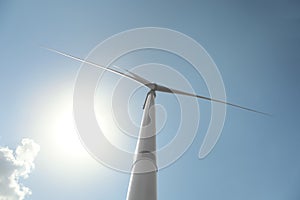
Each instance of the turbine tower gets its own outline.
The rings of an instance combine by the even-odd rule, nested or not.
[[[126,200],[157,200],[157,172],[158,170],[156,162],[156,137],[155,114],[155,101],[156,93],[159,92],[170,93],[188,96],[224,104],[264,115],[269,115],[269,114],[235,104],[212,98],[189,93],[187,92],[171,88],[151,82],[144,78],[132,72],[128,71],[124,73],[116,69],[110,68],[70,55],[69,54],[52,49],[44,47],[46,49],[64,56],[92,66],[97,67],[110,72],[121,76],[136,82],[148,88],[149,92],[147,93],[143,109],[143,115],[139,134],[135,152],[135,156],[133,159],[131,174],[128,189]]]

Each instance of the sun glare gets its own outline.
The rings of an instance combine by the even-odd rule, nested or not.
[[[65,91],[59,93],[56,91],[55,95],[51,92],[39,99],[39,105],[35,105],[38,111],[37,115],[41,117],[39,117],[34,119],[34,124],[40,124],[35,131],[37,132],[42,151],[46,154],[46,156],[66,166],[71,166],[76,165],[79,163],[94,164],[97,162],[89,154],[81,143],[77,130],[73,115],[72,97],[70,93]]]
[[[55,147],[59,149],[60,153],[70,157],[76,157],[76,158],[85,156],[87,153],[80,141],[80,139],[77,133],[75,124],[73,118],[72,111],[69,107],[57,115],[58,117],[56,121],[55,121],[53,125],[54,141]]]

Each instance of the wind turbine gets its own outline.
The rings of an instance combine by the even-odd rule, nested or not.
[[[159,92],[183,95],[197,98],[224,104],[241,109],[265,115],[269,115],[270,114],[256,110],[216,99],[186,92],[168,87],[149,81],[137,74],[126,70],[127,74],[115,69],[106,67],[92,62],[57,50],[44,47],[46,49],[72,59],[110,72],[134,81],[149,89],[149,92],[147,93],[143,108],[143,114],[137,143],[135,152],[135,156],[133,160],[131,174],[128,189],[126,200],[157,200],[157,172],[158,170],[156,160],[156,136],[155,115],[155,111],[152,107],[155,103],[156,93]],[[150,108],[152,109],[150,114]]]

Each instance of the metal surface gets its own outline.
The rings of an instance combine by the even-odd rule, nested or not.
[[[155,115],[154,101],[155,99],[155,91],[151,90],[147,95],[144,110],[139,136],[135,152],[135,157],[133,161],[132,170],[126,200],[157,200],[157,177],[156,154],[155,155],[156,147],[156,138]]]

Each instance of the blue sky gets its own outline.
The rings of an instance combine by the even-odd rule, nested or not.
[[[229,101],[274,114],[271,118],[228,107],[226,121],[221,138],[209,156],[202,160],[198,160],[198,152],[208,125],[210,104],[199,100],[201,111],[201,129],[192,145],[184,155],[171,166],[160,171],[158,175],[158,199],[254,199],[295,200],[300,198],[299,186],[300,182],[300,137],[299,133],[300,71],[300,3],[294,0],[284,1],[215,1],[130,1],[60,1],[56,0],[44,2],[35,0],[19,1],[11,1],[0,0],[0,83],[1,98],[0,105],[0,145],[15,148],[23,138],[30,138],[40,145],[40,151],[35,161],[35,169],[27,180],[20,180],[33,191],[27,199],[125,199],[129,175],[112,170],[99,164],[84,151],[74,151],[68,142],[74,133],[72,122],[72,94],[79,63],[40,48],[43,45],[59,49],[80,57],[85,57],[93,47],[111,35],[133,28],[149,26],[165,27],[179,31],[193,38],[205,48],[218,67],[223,78]],[[191,77],[191,83],[197,93],[207,95],[204,82]],[[191,69],[176,68],[175,61],[165,60],[187,77],[192,73]],[[161,95],[156,98],[158,103],[165,104],[172,98]],[[166,135],[171,131],[172,121],[177,121],[175,116],[163,131]],[[133,58],[119,62],[134,66]],[[167,112],[174,112],[171,107],[166,106]],[[142,111],[136,110],[136,116],[140,116]],[[143,57],[142,61],[148,61],[149,57]]]

